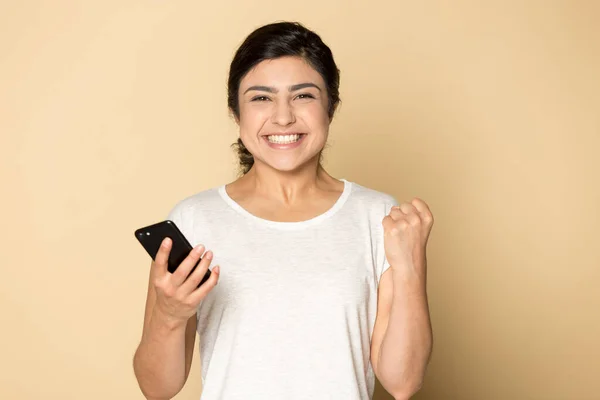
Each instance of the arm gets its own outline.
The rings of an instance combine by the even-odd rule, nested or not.
[[[197,321],[194,314],[186,323],[170,320],[155,309],[156,297],[156,290],[153,285],[154,264],[151,269],[145,312],[142,338],[134,356],[134,372],[141,390],[147,399],[159,400],[172,398],[182,389],[188,377],[193,356]]]
[[[389,214],[383,219],[385,256],[391,267],[380,277],[376,323],[372,341],[372,364],[378,378],[384,387],[398,400],[407,400],[421,388],[433,343],[426,289],[427,266],[426,247],[433,223],[433,216],[426,203],[415,197],[411,202],[393,206]]]
[[[379,287],[377,315],[372,339],[371,360],[375,373],[384,388],[398,400],[407,400],[418,391],[422,385],[426,369],[430,356],[433,342],[425,286],[421,279],[414,277],[407,278],[389,268],[382,276]]]

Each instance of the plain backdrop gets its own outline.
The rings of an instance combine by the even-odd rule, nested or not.
[[[238,135],[226,107],[226,76],[231,58],[244,37],[260,25],[281,20],[296,20],[315,30],[332,49],[341,72],[341,106],[332,126],[324,163],[330,173],[391,194],[406,202],[416,195],[429,203],[436,219],[429,247],[429,297],[436,344],[424,386],[415,399],[504,400],[600,399],[600,289],[599,215],[600,193],[600,30],[597,23],[600,7],[597,1],[299,1],[102,0],[74,1],[0,1],[0,146],[2,201],[0,304],[0,399],[143,399],[132,371],[132,357],[141,333],[149,259],[134,237],[134,229],[163,219],[177,200],[235,179],[236,161],[230,146]],[[201,391],[199,357],[196,353],[190,378],[177,399],[198,399]],[[392,399],[377,385],[376,400]]]

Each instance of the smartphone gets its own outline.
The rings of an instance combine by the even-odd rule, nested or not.
[[[172,244],[168,260],[168,271],[173,273],[181,263],[189,254],[193,248],[174,222],[170,220],[167,220],[135,230],[135,236],[154,261],[162,241],[167,237],[171,238]],[[210,277],[211,273],[209,268],[198,286],[202,285]],[[190,270],[190,274],[193,272],[201,260]]]

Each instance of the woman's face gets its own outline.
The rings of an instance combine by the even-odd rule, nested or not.
[[[282,171],[292,171],[311,161],[317,160],[327,140],[330,121],[328,114],[328,96],[325,82],[319,73],[299,57],[283,57],[276,59],[263,61],[247,73],[241,82],[239,92],[240,116],[238,121],[241,139],[254,158],[256,163],[264,163],[275,169]]]

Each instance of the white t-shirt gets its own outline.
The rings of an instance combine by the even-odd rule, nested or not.
[[[179,202],[170,212],[169,218],[177,224],[192,245],[202,244],[215,253],[211,268],[218,265],[222,268],[219,283],[202,301],[197,312],[199,343],[202,367],[202,400],[317,400],[324,399],[365,400],[373,397],[375,378],[370,359],[370,343],[376,315],[378,280],[389,265],[384,254],[382,220],[398,202],[391,196],[343,179],[344,187],[342,195],[328,211],[312,219],[300,222],[276,222],[259,218],[248,212],[227,195],[225,185],[202,191]]]

